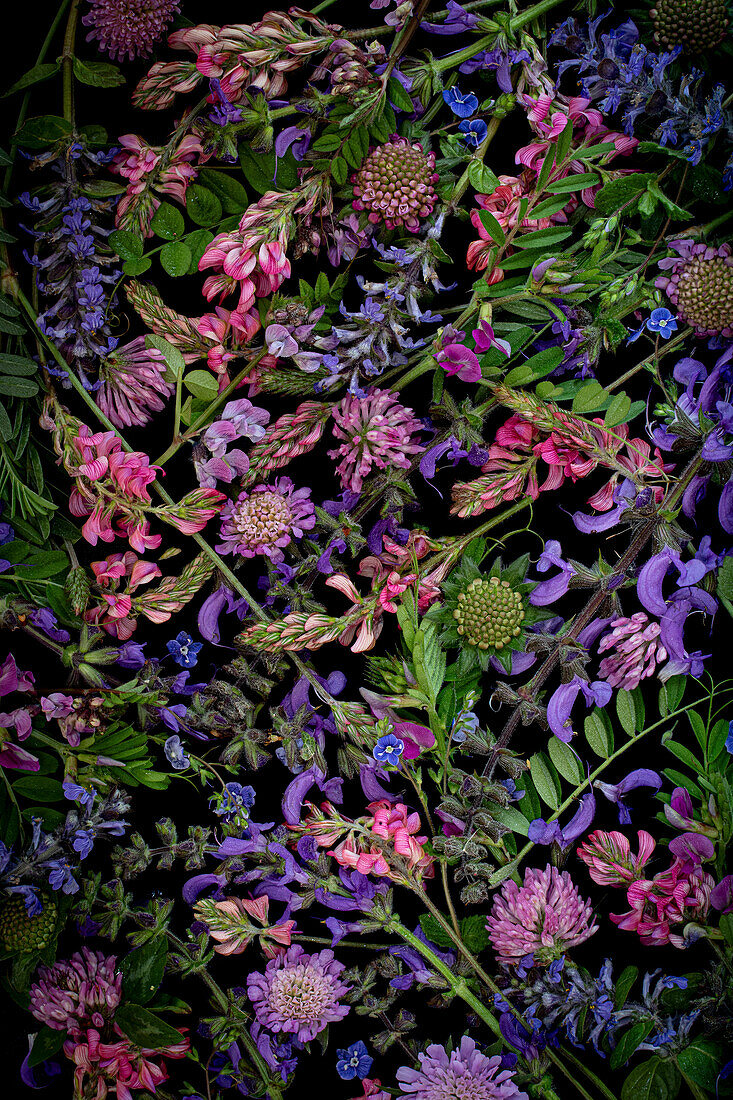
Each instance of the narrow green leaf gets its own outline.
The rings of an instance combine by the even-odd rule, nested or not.
[[[50,78],[58,72],[61,64],[58,61],[54,63],[39,64],[30,69],[13,84],[7,91],[3,93],[1,98],[5,98],[34,85]]]

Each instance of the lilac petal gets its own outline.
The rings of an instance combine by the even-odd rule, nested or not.
[[[197,621],[199,632],[204,639],[215,644],[220,644],[220,634],[218,624],[218,620],[227,602],[227,589],[223,586],[214,592],[204,601],[199,610]]]
[[[590,791],[582,796],[580,804],[575,814],[562,830],[562,847],[566,848],[589,830],[594,820],[596,807],[594,796]]]
[[[728,913],[733,912],[733,875],[728,875],[721,880],[711,891],[710,900],[712,907],[723,913]]]
[[[617,786],[618,790],[622,795],[627,793],[632,790],[642,786],[648,786],[658,790],[662,784],[662,778],[654,771],[649,769],[641,768],[630,772]]]
[[[361,765],[359,771],[359,776],[362,789],[365,797],[370,801],[377,801],[385,799],[392,803],[398,801],[399,796],[388,791],[381,785],[376,776],[377,769],[368,765]]]
[[[733,477],[732,475],[723,488],[719,500],[718,513],[719,521],[724,531],[729,534],[733,534]]]
[[[685,515],[689,518],[694,518],[697,505],[701,502],[705,495],[710,481],[710,476],[698,475],[691,480],[684,493],[682,499],[682,509]]]
[[[621,517],[627,506],[624,503],[598,516],[590,516],[581,512],[574,513],[572,517],[573,522],[577,529],[583,533],[589,534],[601,532],[608,530],[620,522]]]
[[[225,884],[226,880],[225,876],[220,876],[213,874],[203,874],[190,878],[184,885],[182,891],[183,898],[187,903],[192,905],[203,891],[212,886],[220,887]]]
[[[316,782],[316,775],[314,767],[304,771],[294,778],[286,789],[281,803],[283,815],[286,822],[291,825],[299,824],[302,806],[306,795]]]
[[[557,688],[550,699],[547,710],[547,718],[550,729],[561,741],[570,742],[574,733],[570,719],[570,714],[574,703],[580,691],[580,679],[576,676],[570,683],[564,684]]]
[[[693,818],[693,806],[690,794],[684,787],[676,787],[673,792],[670,803],[671,809],[681,817],[690,820]]]
[[[361,932],[361,921],[349,922],[343,922],[334,917],[330,917],[324,922],[332,936],[332,947],[336,946],[345,936],[351,933],[357,933]]]
[[[667,573],[676,556],[678,560],[680,556],[667,549],[657,554],[652,556],[640,571],[637,583],[637,591],[639,599],[646,610],[658,617],[664,616],[667,610],[667,604],[662,591],[662,586]]]
[[[533,844],[548,845],[554,842],[562,844],[562,833],[559,824],[556,820],[548,823],[541,818],[531,821],[528,830],[528,838]]]
[[[686,863],[690,863],[696,866],[704,860],[709,860],[713,858],[715,853],[714,845],[709,838],[697,833],[687,832],[669,842],[669,850],[676,857]]]

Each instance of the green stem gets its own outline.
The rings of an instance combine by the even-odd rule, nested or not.
[[[541,1],[525,11],[520,13],[511,20],[510,25],[512,31],[516,31],[559,5],[564,0],[539,0]]]
[[[63,101],[63,115],[73,128],[75,124],[74,109],[74,78],[73,67],[76,29],[78,20],[80,0],[71,0],[63,46],[62,55]]]
[[[483,37],[473,44],[466,47],[462,50],[434,62],[431,67],[433,72],[441,72],[451,68],[459,66],[472,58],[483,50],[489,48],[493,45],[496,35],[492,34]]]

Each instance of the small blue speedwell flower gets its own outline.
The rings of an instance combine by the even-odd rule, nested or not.
[[[476,148],[481,145],[487,136],[488,128],[486,122],[480,119],[474,119],[470,121],[465,120],[460,123],[458,129],[464,136],[464,141],[469,147]]]
[[[337,1051],[338,1058],[336,1068],[339,1075],[343,1080],[353,1080],[356,1076],[361,1080],[367,1076],[374,1060],[368,1053],[367,1047],[362,1041],[358,1041],[346,1049],[341,1049]]]
[[[167,739],[164,745],[164,750],[166,757],[174,769],[182,771],[189,767],[190,763],[190,759],[185,753],[180,737],[176,733]]]
[[[454,87],[443,91],[443,99],[454,115],[462,119],[468,119],[474,114],[478,107],[478,98],[472,93],[463,93],[457,88]]]
[[[178,634],[176,638],[167,642],[167,648],[169,653],[173,658],[177,664],[184,668],[193,668],[197,663],[198,654],[202,648],[203,643],[195,643],[189,634],[183,631]]]
[[[638,329],[628,337],[627,344],[633,343],[641,336],[645,329],[660,336],[667,341],[678,328],[677,322],[672,313],[667,308],[659,307],[652,311],[650,317],[645,320]]]
[[[375,745],[372,752],[373,758],[380,763],[397,765],[404,750],[404,742],[390,732],[379,739]]]

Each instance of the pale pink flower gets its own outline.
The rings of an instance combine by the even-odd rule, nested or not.
[[[632,855],[630,843],[627,837],[618,831],[607,832],[596,829],[577,850],[577,856],[587,864],[592,880],[600,885],[622,886],[641,878],[645,867],[652,855],[655,847],[655,839],[647,832],[640,829],[637,833],[639,848],[637,856]]]

